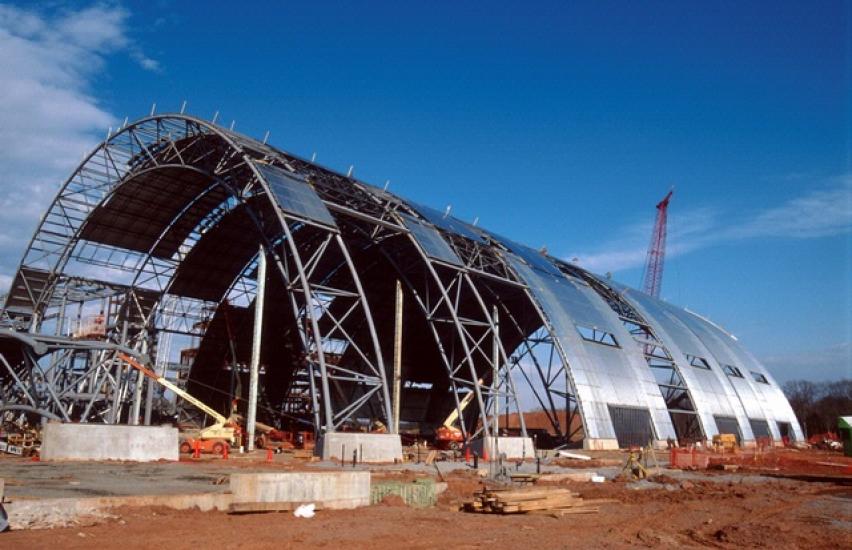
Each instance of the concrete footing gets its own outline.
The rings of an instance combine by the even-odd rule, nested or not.
[[[315,454],[325,460],[343,460],[347,462],[351,461],[355,452],[358,462],[378,463],[385,462],[393,462],[402,459],[402,449],[400,436],[395,434],[373,434],[353,432],[336,432],[324,434],[320,437],[315,448]]]
[[[583,441],[583,448],[587,450],[617,450],[619,447],[617,439],[589,438],[585,438]]]
[[[371,474],[367,471],[347,471],[343,472],[297,472],[275,473],[235,473],[230,476],[230,489],[234,503],[250,502],[255,503],[269,502],[273,503],[316,503],[327,509],[346,509],[369,505],[371,492]]]
[[[42,461],[75,460],[115,460],[144,462],[162,460],[178,461],[178,430],[170,426],[139,426],[92,424],[81,424],[50,422],[43,429],[40,456]]]
[[[482,438],[475,440],[471,443],[471,449],[481,457],[485,456],[484,451],[487,451],[487,456],[491,459],[496,459],[500,455],[505,455],[507,459],[522,459],[527,458],[531,459],[535,457],[535,452],[532,439],[528,437],[508,437],[502,436],[498,438],[493,436],[486,439]]]

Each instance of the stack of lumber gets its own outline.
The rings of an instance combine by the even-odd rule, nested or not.
[[[474,494],[474,500],[464,503],[464,510],[469,512],[507,514],[518,513],[559,511],[560,515],[571,514],[597,513],[599,509],[595,505],[612,501],[604,499],[585,500],[568,489],[553,487],[536,487],[520,489],[493,489],[485,488]]]
[[[513,483],[524,484],[534,484],[540,479],[541,475],[532,473],[512,473],[509,477]]]

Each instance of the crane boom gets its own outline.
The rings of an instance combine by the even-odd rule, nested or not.
[[[180,397],[187,401],[214,419],[217,425],[224,425],[228,422],[227,418],[168,380],[147,368],[130,356],[120,352],[117,357],[139,371],[146,376],[152,379],[164,387],[170,390]]]
[[[657,213],[651,239],[648,250],[643,277],[642,290],[647,294],[656,297],[660,295],[665,257],[667,230],[667,209],[673,193],[673,188],[667,194],[656,206]]]

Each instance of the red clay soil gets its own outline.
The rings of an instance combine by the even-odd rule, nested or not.
[[[612,459],[606,458],[586,460],[581,460],[565,458],[556,458],[547,462],[548,465],[576,469],[596,469],[623,465],[626,459],[624,458]]]
[[[297,519],[289,513],[256,514],[233,516],[222,513],[143,508],[115,510],[116,517],[95,526],[0,533],[0,548],[120,548],[130,550],[146,548],[193,549],[224,548],[398,548],[413,549],[442,547],[458,549],[483,547],[496,548],[555,548],[694,547],[849,548],[852,541],[852,513],[848,504],[852,494],[849,488],[819,483],[766,480],[754,484],[709,481],[682,482],[662,476],[658,489],[632,490],[623,482],[567,484],[586,498],[612,498],[618,502],[601,505],[597,514],[556,517],[546,514],[508,515],[470,514],[457,511],[459,504],[479,488],[480,480],[470,475],[453,475],[436,508],[411,509],[391,500],[381,505],[347,511],[319,511],[313,519]]]
[[[0,533],[0,548],[119,548],[126,550],[149,548],[290,548],[319,547],[355,549],[364,548],[525,548],[558,548],[693,547],[852,548],[852,490],[849,486],[773,479],[749,474],[757,470],[775,473],[840,473],[852,466],[852,460],[832,452],[777,450],[755,456],[743,453],[722,458],[726,462],[739,464],[746,475],[709,470],[696,479],[682,481],[664,473],[652,478],[652,489],[634,490],[625,482],[589,483],[567,482],[560,484],[590,499],[613,499],[614,503],[602,504],[597,514],[556,517],[547,514],[505,515],[459,513],[460,505],[482,486],[483,480],[471,471],[447,474],[448,487],[434,508],[416,509],[405,506],[399,498],[389,497],[377,506],[344,511],[319,511],[313,519],[297,519],[290,512],[234,516],[217,512],[180,511],[152,508],[119,509],[113,512],[115,517],[93,525],[45,530]],[[406,471],[373,473],[379,478],[405,480],[423,476],[422,472]]]
[[[815,450],[777,449],[762,453],[746,452],[733,455],[720,455],[711,459],[710,464],[735,464],[746,470],[753,471],[793,474],[852,475],[852,457],[846,457],[836,452]]]

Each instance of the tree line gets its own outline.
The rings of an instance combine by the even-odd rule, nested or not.
[[[805,380],[795,380],[786,382],[782,388],[789,401],[806,437],[827,432],[837,432],[838,416],[852,416],[852,379],[843,379],[838,381],[828,382],[813,382]]]

